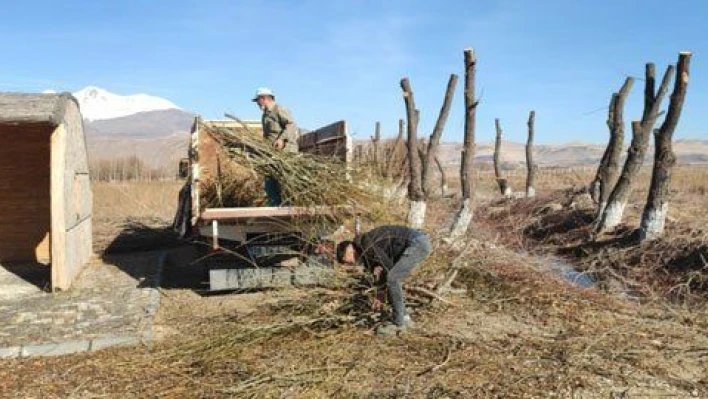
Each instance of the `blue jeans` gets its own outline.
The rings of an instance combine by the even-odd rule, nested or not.
[[[264,180],[264,187],[267,195],[268,201],[268,206],[276,207],[282,205],[281,186],[279,182],[275,179],[271,177],[266,177]]]
[[[404,319],[407,313],[402,285],[402,281],[410,275],[415,267],[421,263],[428,257],[432,250],[432,246],[428,237],[425,233],[420,232],[412,238],[410,244],[404,251],[402,256],[396,263],[392,269],[388,271],[387,278],[387,285],[390,303],[393,309],[393,320],[395,324],[400,326],[404,324]]]

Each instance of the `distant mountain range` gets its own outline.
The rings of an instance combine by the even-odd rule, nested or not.
[[[571,166],[594,165],[598,164],[605,150],[606,145],[583,143],[564,143],[548,145],[536,145],[534,149],[534,159],[540,166]],[[679,163],[692,164],[708,164],[708,140],[676,140],[673,145]],[[511,168],[525,165],[526,160],[525,149],[525,144],[512,142],[502,142],[502,161],[506,167]],[[461,143],[442,143],[440,149],[440,159],[450,164],[460,164]],[[476,150],[476,159],[483,162],[493,162],[494,143],[478,143]],[[653,159],[653,147],[650,148],[644,161],[648,162]]]
[[[180,110],[178,106],[166,99],[146,94],[122,95],[118,95],[96,86],[88,86],[74,93],[74,97],[78,100],[84,119],[91,121],[103,120],[127,116],[142,112],[162,110]]]
[[[153,166],[177,165],[178,160],[186,156],[188,145],[188,135],[194,120],[194,114],[183,110],[168,100],[144,94],[125,96],[117,95],[97,87],[88,87],[75,93],[85,119],[85,127],[90,156],[94,160],[137,156]],[[542,166],[559,166],[592,165],[598,163],[605,149],[605,145],[581,143],[565,143],[549,145],[537,145],[534,152],[536,162]],[[673,147],[680,163],[697,163],[708,164],[708,140],[676,140]],[[525,147],[523,143],[503,142],[502,157],[505,167],[511,168],[525,164]],[[448,165],[459,165],[462,143],[443,143],[440,147],[440,159]],[[476,157],[481,162],[492,161],[494,143],[478,143]],[[652,160],[650,152],[646,160]]]

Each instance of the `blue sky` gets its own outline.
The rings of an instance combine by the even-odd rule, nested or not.
[[[168,98],[182,107],[213,119],[227,110],[247,119],[259,118],[259,112],[249,100],[256,87],[266,85],[275,90],[280,102],[291,108],[301,127],[312,128],[344,118],[359,138],[370,134],[377,119],[382,122],[385,135],[395,135],[398,119],[405,114],[399,84],[401,76],[410,77],[421,114],[420,134],[428,135],[437,117],[449,73],[463,73],[462,50],[472,46],[478,55],[477,93],[481,96],[477,129],[479,141],[490,141],[494,135],[494,118],[501,118],[507,140],[524,141],[528,110],[537,111],[537,142],[544,143],[576,141],[606,142],[606,107],[612,92],[618,90],[627,74],[642,78],[645,62],[654,61],[661,74],[682,49],[693,51],[691,83],[676,137],[708,139],[708,77],[704,55],[708,53],[708,1],[560,1],[417,1],[277,1],[30,1],[5,3],[0,31],[0,91],[76,90],[92,84],[120,94],[143,92]],[[463,124],[461,78],[444,138],[448,141],[461,141]],[[637,80],[626,110],[626,121],[640,117],[643,82]]]

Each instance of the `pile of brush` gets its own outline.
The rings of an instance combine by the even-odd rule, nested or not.
[[[364,201],[368,198],[368,193],[352,182],[351,176],[354,171],[348,169],[346,164],[338,159],[302,153],[293,153],[276,149],[270,141],[253,132],[233,128],[208,126],[208,133],[220,146],[223,152],[234,163],[252,173],[240,176],[220,177],[218,195],[210,194],[208,201],[216,201],[220,198],[236,199],[237,206],[245,206],[244,202],[252,201],[251,205],[256,205],[263,192],[262,188],[257,186],[262,178],[269,177],[278,181],[281,187],[281,195],[286,205],[303,207],[352,205]],[[224,206],[223,204],[209,204]]]

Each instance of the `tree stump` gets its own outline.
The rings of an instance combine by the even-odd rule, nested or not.
[[[648,145],[648,139],[658,117],[661,103],[668,89],[669,82],[674,72],[673,64],[667,68],[658,92],[654,95],[655,79],[655,71],[654,64],[648,63],[646,69],[644,112],[641,121],[632,121],[632,127],[633,137],[623,169],[617,183],[611,193],[606,207],[596,229],[598,233],[606,232],[616,227],[621,221],[626,204],[632,191],[634,181],[640,170],[643,163]]]
[[[473,49],[469,48],[464,50],[465,80],[464,94],[465,110],[464,140],[460,173],[462,197],[462,203],[450,231],[449,240],[456,240],[467,232],[473,215],[474,181],[475,129],[477,102],[475,98],[475,76],[477,60]]]
[[[672,148],[672,138],[680,117],[685,99],[689,78],[690,52],[680,52],[677,67],[677,72],[674,87],[666,117],[660,128],[654,131],[655,139],[655,152],[653,172],[647,202],[643,212],[640,228],[640,239],[645,240],[653,240],[660,237],[663,233],[669,205],[669,191],[673,168],[676,162],[676,157]]]

